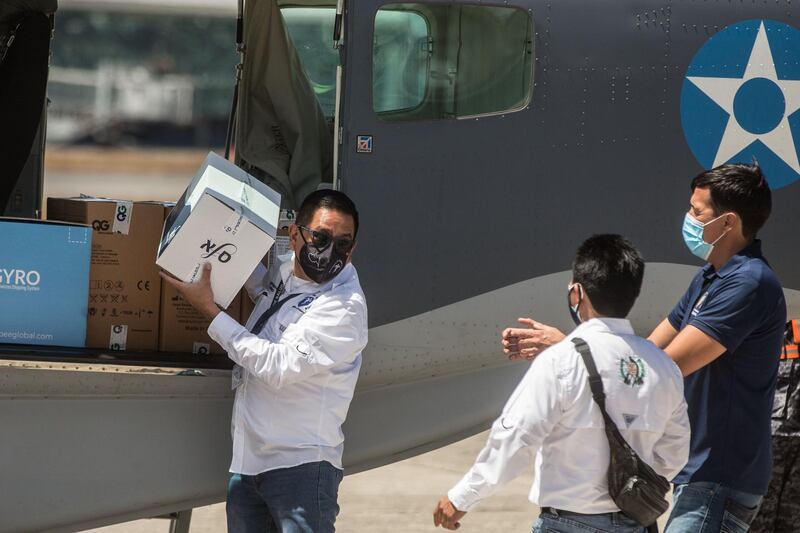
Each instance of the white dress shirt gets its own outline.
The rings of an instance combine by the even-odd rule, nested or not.
[[[327,461],[341,470],[344,437],[341,429],[353,395],[361,363],[361,353],[367,342],[367,307],[355,268],[350,263],[331,281],[321,284],[301,280],[293,275],[294,255],[286,256],[268,273],[261,264],[244,286],[256,305],[246,328],[222,312],[210,323],[209,335],[223,347],[234,362],[233,385],[236,389],[232,420],[233,448],[231,472],[250,475],[312,462]],[[295,293],[300,293],[286,301],[257,334],[249,332],[259,318],[273,303]],[[278,299],[274,295],[283,288]]]
[[[583,323],[564,340],[541,353],[534,361],[493,425],[486,445],[467,474],[447,495],[457,510],[466,511],[534,463],[534,479],[529,498],[535,504],[574,512],[592,514],[619,511],[608,493],[607,472],[609,464],[609,447],[600,410],[593,400],[584,363],[570,339],[574,337],[583,338],[590,347],[607,396],[606,409],[626,440],[646,462],[667,479],[672,479],[688,461],[690,430],[681,372],[669,356],[650,342],[634,335],[629,321],[621,319],[596,318]]]

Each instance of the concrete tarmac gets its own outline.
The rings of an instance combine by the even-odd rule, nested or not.
[[[337,520],[337,531],[344,533],[428,533],[445,530],[433,528],[432,511],[437,501],[469,468],[486,441],[487,432],[478,435],[429,453],[376,469],[345,477],[340,487],[340,514]],[[527,500],[532,479],[532,470],[504,487],[466,516],[459,531],[469,533],[529,532],[539,509]],[[224,503],[193,510],[190,533],[222,533],[226,532]],[[167,521],[154,519],[137,521],[91,530],[92,533],[167,533],[170,529]]]

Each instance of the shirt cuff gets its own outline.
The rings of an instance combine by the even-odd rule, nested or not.
[[[448,498],[453,505],[458,511],[467,512],[471,510],[479,501],[478,495],[467,487],[462,480],[447,493]]]
[[[233,338],[241,333],[243,326],[236,321],[231,316],[224,312],[220,312],[212,321],[209,326],[207,331],[210,337],[219,344],[228,352]]]

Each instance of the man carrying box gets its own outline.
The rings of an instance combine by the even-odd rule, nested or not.
[[[361,363],[361,353],[367,342],[367,307],[354,265],[350,264],[358,228],[358,213],[352,201],[342,192],[324,189],[310,194],[303,202],[290,231],[292,254],[268,271],[260,264],[245,286],[256,307],[244,328],[215,305],[210,283],[211,265],[204,265],[202,277],[197,283],[184,283],[161,273],[165,280],[176,287],[191,304],[212,320],[208,334],[224,348],[235,363],[232,386],[236,389],[232,426],[233,454],[227,504],[228,530],[232,533],[300,531],[318,533],[335,532],[338,486],[342,478],[343,424],[353,395]]]

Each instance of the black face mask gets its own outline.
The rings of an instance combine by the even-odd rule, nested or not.
[[[332,279],[343,270],[346,264],[348,254],[337,250],[336,246],[330,245],[323,250],[319,250],[306,242],[300,251],[298,258],[300,266],[306,275],[314,282],[320,284],[324,283]]]
[[[581,285],[575,284],[568,287],[568,293],[567,297],[568,301],[568,306],[570,313],[572,319],[576,326],[581,325],[582,321],[579,311],[579,307],[583,299],[583,290]],[[578,301],[577,305],[573,306],[570,301],[570,296],[572,292],[577,286],[578,290]]]

